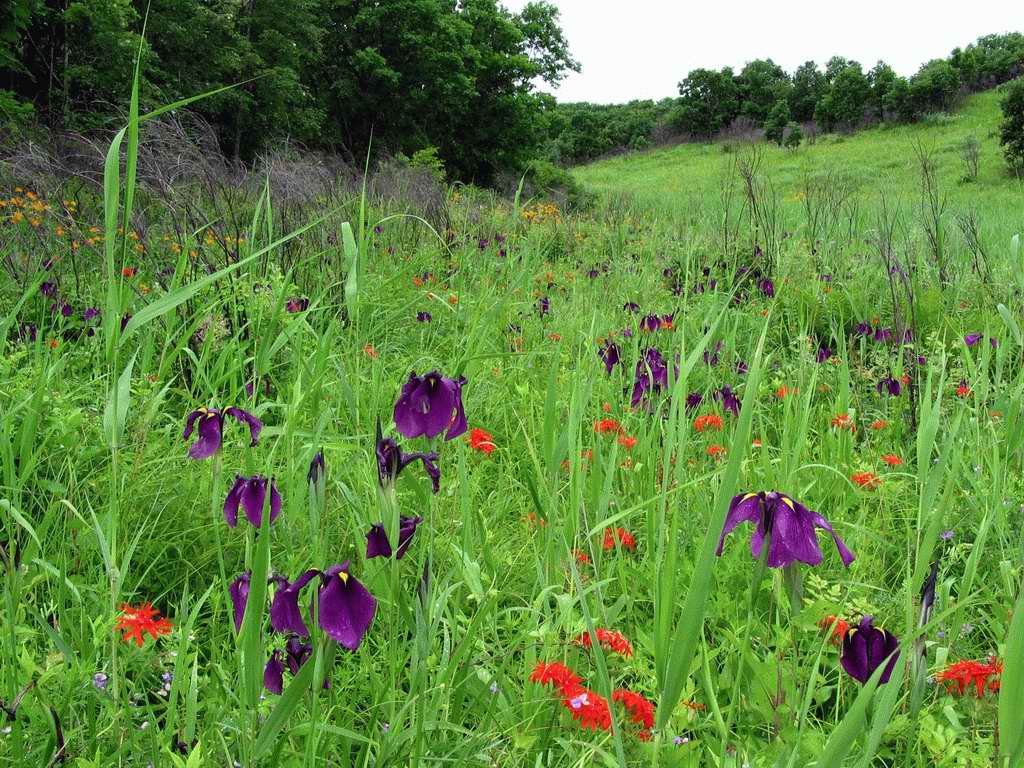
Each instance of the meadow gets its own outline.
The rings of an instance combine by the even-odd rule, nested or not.
[[[0,759],[5,765],[246,766],[1019,766],[1024,755],[1024,665],[1022,427],[1022,190],[995,156],[996,94],[979,94],[949,119],[825,138],[795,151],[748,145],[686,145],[610,159],[574,171],[595,199],[575,210],[524,192],[510,200],[469,186],[441,187],[430,213],[401,195],[328,187],[298,202],[266,178],[230,196],[185,185],[180,208],[136,178],[152,117],[135,112],[109,149],[101,185],[8,178],[0,214],[2,374],[0,378],[0,562],[4,575]],[[980,138],[978,178],[965,183],[957,148],[968,134]]]

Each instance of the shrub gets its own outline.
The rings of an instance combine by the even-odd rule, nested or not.
[[[766,119],[764,126],[765,138],[782,146],[785,132],[787,127],[790,122],[790,112],[787,100],[778,100]]]
[[[797,149],[803,140],[803,133],[799,123],[791,122],[786,126],[785,135],[782,144],[788,149]]]
[[[1011,83],[1001,104],[1003,116],[1000,128],[1000,141],[1007,163],[1012,171],[1019,175],[1024,174],[1024,78],[1015,80]]]

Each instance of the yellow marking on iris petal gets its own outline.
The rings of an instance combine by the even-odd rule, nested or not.
[[[741,501],[741,503],[746,501],[758,495],[755,493],[749,493],[745,495]]]
[[[790,498],[786,496],[782,496],[782,501],[788,505],[792,511],[795,511],[795,507],[793,502]]]
[[[202,406],[197,409],[199,413],[203,415],[207,415],[209,411],[207,407],[203,406]]]
[[[348,579],[350,575],[346,572],[342,571],[343,572],[339,572],[338,576],[340,580],[341,580],[343,584],[347,584]]]

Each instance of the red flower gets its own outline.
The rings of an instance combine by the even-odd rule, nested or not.
[[[898,456],[894,454],[886,454],[881,456],[881,460],[890,465],[891,466],[899,466],[904,463],[902,459]]]
[[[619,632],[601,628],[597,628],[595,633],[601,646],[606,649],[627,658],[633,656],[633,648],[627,639]],[[592,640],[589,632],[583,632],[574,642],[588,649],[592,647]]]
[[[581,679],[567,666],[559,662],[548,663],[538,662],[529,678],[530,682],[534,682],[543,685],[551,685],[560,690],[571,689],[580,685]]]
[[[114,630],[123,632],[122,639],[126,642],[134,640],[137,646],[141,647],[144,642],[143,633],[149,634],[152,639],[156,640],[160,635],[169,635],[174,625],[169,620],[159,617],[159,611],[153,608],[148,602],[136,607],[125,604],[120,605],[121,614],[118,618]]]
[[[582,565],[591,565],[591,560],[588,554],[581,550],[577,549],[573,550],[573,554],[577,562]]]
[[[723,427],[723,420],[718,414],[709,414],[697,417],[694,422],[694,427],[698,432],[702,432],[708,429],[713,429],[719,432]]]
[[[1004,665],[992,656],[987,663],[967,660],[955,663],[940,672],[936,676],[936,680],[945,683],[947,688],[947,693],[963,695],[970,684],[974,686],[977,698],[981,698],[986,688],[994,692],[1000,690],[1000,676]]]
[[[831,628],[831,642],[837,646],[841,645],[844,637],[849,629],[849,623],[840,617],[830,615],[819,621],[818,624],[822,629],[827,629]]]
[[[717,458],[725,454],[726,450],[723,446],[717,444],[713,444],[706,449],[706,455]]]
[[[876,420],[870,425],[872,429],[876,430],[882,430],[888,426],[888,422],[881,419]]]
[[[610,403],[606,402],[602,404],[602,410],[606,413],[610,413],[612,409],[612,407]]]
[[[642,734],[653,727],[654,721],[655,706],[642,695],[625,689],[616,689],[613,693],[613,701],[621,702],[630,714],[630,718],[634,723],[642,726]]]
[[[611,715],[607,700],[599,694],[581,686],[573,688],[562,689],[563,699],[562,704],[569,710],[572,717],[579,722],[581,728],[595,731],[600,729],[606,731],[611,730]]]
[[[851,480],[859,486],[866,489],[870,490],[878,488],[882,482],[878,476],[869,471],[855,473],[851,476]]]
[[[125,277],[130,278],[134,277],[136,273],[136,269],[133,267],[124,267],[122,270],[122,275]]]
[[[480,428],[475,428],[471,430],[469,437],[469,442],[472,449],[476,450],[489,455],[494,451],[496,446],[493,441],[493,436],[488,432]]]
[[[619,434],[623,431],[621,426],[616,420],[609,418],[605,418],[594,422],[594,431],[599,434],[608,433],[612,433]]]
[[[616,547],[616,540],[619,545],[633,552],[636,547],[636,542],[634,536],[623,528],[619,527],[617,528],[606,528],[604,532],[603,541],[603,549],[607,551]]]
[[[791,394],[799,394],[799,388],[791,387],[785,386],[787,385],[782,385],[777,389],[776,394],[780,399],[784,399]]]
[[[538,517],[535,512],[529,512],[523,519],[531,529],[535,525],[539,525],[541,528],[546,527],[546,521],[543,517]]]
[[[960,383],[956,391],[957,397],[965,398],[971,395],[972,391],[969,386],[964,383]]]
[[[624,446],[627,450],[631,450],[635,446],[637,442],[637,438],[627,435],[623,434],[618,437],[619,444]]]
[[[840,429],[846,429],[852,432],[856,431],[856,428],[849,414],[844,413],[837,415],[833,418],[831,423],[833,427]]]

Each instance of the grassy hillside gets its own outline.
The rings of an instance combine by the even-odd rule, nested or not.
[[[919,143],[935,152],[941,189],[948,197],[951,210],[974,209],[989,219],[989,224],[1007,236],[1024,228],[1023,186],[1008,175],[998,143],[1001,92],[989,91],[971,96],[956,114],[913,125],[882,126],[847,135],[820,136],[815,144],[790,151],[765,143],[763,170],[777,187],[790,224],[798,228],[801,219],[800,192],[803,176],[836,169],[850,175],[858,182],[861,201],[869,203],[876,201],[881,190],[892,192],[906,205],[917,203],[920,190],[920,174],[914,146]],[[683,144],[669,148],[619,156],[578,168],[573,172],[580,181],[599,193],[632,193],[640,203],[666,213],[696,212],[717,201],[723,173],[729,170],[741,145],[719,144]],[[980,172],[976,182],[963,183],[964,168],[958,149],[972,135],[980,141]]]

